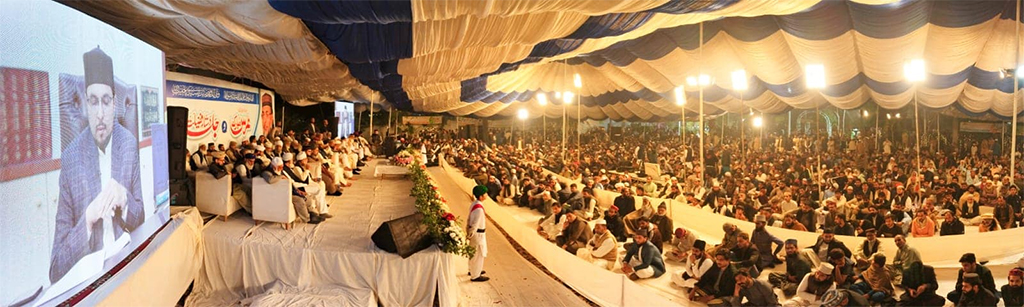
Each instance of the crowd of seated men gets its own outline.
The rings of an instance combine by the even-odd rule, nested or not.
[[[341,196],[344,188],[352,185],[353,176],[359,174],[364,163],[373,156],[368,141],[358,134],[333,139],[330,132],[315,132],[311,129],[298,136],[292,131],[280,135],[252,137],[239,143],[233,141],[227,144],[216,144],[212,143],[199,145],[197,150],[187,155],[186,169],[193,181],[195,172],[208,172],[216,178],[230,177],[232,184],[231,197],[247,212],[252,213],[253,180],[263,180],[270,185],[286,179],[291,185],[291,200],[299,222],[317,224],[331,217],[326,196]]]
[[[806,159],[796,147],[794,156],[751,153],[736,160],[777,159],[749,167],[724,163],[707,167],[727,170],[716,176],[706,175],[709,185],[700,179],[701,167],[681,168],[681,173],[660,178],[639,178],[602,169],[595,172],[581,166],[602,159],[599,152],[566,163],[561,175],[573,181],[563,181],[545,170],[559,171],[547,161],[558,158],[555,145],[527,144],[517,147],[470,139],[430,139],[444,152],[449,163],[462,170],[464,175],[489,188],[489,196],[496,202],[533,209],[544,216],[537,223],[537,234],[578,256],[608,270],[620,270],[632,280],[670,275],[672,282],[683,288],[688,299],[718,306],[782,306],[865,306],[870,305],[941,306],[948,300],[957,306],[994,306],[1001,298],[1006,306],[1021,306],[1021,269],[1012,270],[1003,289],[996,289],[993,276],[971,253],[964,254],[956,289],[944,297],[936,294],[937,284],[933,268],[923,263],[917,251],[906,243],[907,236],[962,235],[966,224],[979,224],[979,232],[1018,226],[1020,194],[1006,179],[990,185],[963,167],[989,166],[982,157],[962,159],[952,170],[941,175],[930,169],[931,181],[914,174],[906,175],[906,155],[894,154],[883,167],[847,168],[820,185],[813,183],[817,174],[796,159]],[[710,246],[685,228],[674,228],[663,204],[652,204],[652,198],[668,198],[741,220],[753,221],[757,227],[749,234],[730,224],[723,225],[726,234],[719,245]],[[766,225],[821,233],[815,242],[783,241],[768,232]],[[607,210],[601,210],[593,193],[597,189],[614,190],[622,193]],[[1006,222],[978,214],[980,201],[1006,210],[1011,219]],[[898,250],[894,259],[885,259],[877,237],[895,237]],[[835,234],[864,236],[863,243],[852,248],[835,239]],[[679,262],[685,269],[667,273],[665,261]],[[761,273],[783,263],[786,269],[758,279]],[[843,165],[846,153],[824,159]],[[594,148],[610,148],[598,136]],[[778,289],[789,299],[779,300],[772,289]],[[985,170],[980,177],[1003,172]],[[639,206],[632,195],[643,196]],[[578,175],[564,169],[582,169]],[[989,191],[988,197],[982,197],[978,191]],[[897,297],[895,286],[905,290]],[[694,159],[681,158],[691,165]]]

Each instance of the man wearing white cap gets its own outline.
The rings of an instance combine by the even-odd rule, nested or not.
[[[314,185],[308,174],[299,167],[295,166],[295,155],[289,152],[283,154],[284,172],[292,182],[293,188],[302,192],[300,196],[304,197],[305,203],[311,217],[320,215],[326,211],[320,211],[320,206],[318,202],[321,197],[316,193],[320,191],[318,185]],[[323,214],[322,218],[328,218],[330,215]],[[300,153],[300,157],[304,159],[304,153]]]
[[[305,192],[297,188],[293,183],[291,199],[293,206],[296,212],[297,219],[301,222],[307,222],[313,224],[321,223],[322,219],[316,212],[311,212],[305,201]],[[274,184],[281,180],[291,180],[285,173],[283,159],[280,157],[275,157],[271,163],[271,167],[265,170],[261,175],[264,180],[270,184]]]
[[[826,262],[822,262],[812,273],[805,276],[797,288],[796,295],[791,299],[781,304],[786,307],[802,307],[817,306],[821,305],[824,294],[831,290],[835,289],[835,284],[830,273],[835,269],[832,265]]]
[[[577,256],[607,270],[612,270],[617,262],[617,243],[614,236],[608,230],[606,221],[602,219],[595,222],[593,235],[587,243],[585,247],[578,249],[576,253]]]

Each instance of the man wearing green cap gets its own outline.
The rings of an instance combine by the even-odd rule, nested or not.
[[[483,272],[484,259],[487,253],[487,247],[485,233],[485,228],[486,224],[484,208],[482,202],[487,196],[488,190],[486,186],[478,185],[473,190],[474,201],[471,205],[470,212],[467,221],[467,236],[470,240],[470,244],[476,251],[472,258],[470,258],[469,263],[471,281],[477,282],[481,282],[489,280],[487,276],[482,276]]]

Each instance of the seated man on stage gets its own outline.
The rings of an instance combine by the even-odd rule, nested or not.
[[[246,193],[240,180],[240,176],[237,172],[233,172],[227,169],[226,152],[218,151],[212,154],[213,158],[213,162],[208,165],[207,171],[217,179],[221,179],[225,176],[231,176],[232,180],[232,197],[238,205],[250,212],[251,212],[251,199],[248,193]]]
[[[318,148],[310,144],[303,148],[307,158],[305,161],[299,160],[302,164],[304,171],[310,174],[311,178],[321,186],[322,190],[326,191],[325,195],[336,196],[342,196],[341,187],[335,182],[333,173],[331,173],[329,168],[324,165],[325,161],[321,159],[321,155]]]
[[[306,192],[292,184],[292,193],[291,200],[297,216],[298,221],[303,222],[307,222],[311,224],[319,224],[323,219],[317,212],[315,208],[306,204]],[[291,180],[285,173],[283,159],[280,157],[275,157],[271,163],[271,167],[264,171],[261,175],[264,180],[269,184],[274,184],[281,180]]]
[[[653,244],[648,241],[648,234],[646,230],[642,229],[638,229],[634,234],[634,244],[627,251],[622,263],[622,271],[632,280],[637,280],[643,278],[656,278],[661,276],[665,271],[664,263],[660,252]]]
[[[283,154],[284,166],[284,172],[289,178],[296,189],[302,191],[301,195],[304,199],[307,206],[311,208],[310,212],[314,213],[324,219],[331,217],[325,209],[326,205],[321,205],[324,200],[321,194],[323,192],[318,185],[310,177],[308,173],[303,170],[303,168],[295,164],[295,156],[291,152]],[[305,160],[305,153],[299,153],[298,158]]]
[[[606,220],[599,220],[595,222],[593,234],[587,242],[585,246],[576,250],[576,256],[609,270],[613,269],[617,261],[618,252],[616,238],[608,231]]]

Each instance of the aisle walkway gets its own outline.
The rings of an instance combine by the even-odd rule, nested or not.
[[[491,281],[480,283],[471,282],[465,272],[468,272],[468,263],[465,258],[458,258],[454,265],[462,292],[461,304],[465,306],[587,306],[588,303],[576,295],[564,285],[552,278],[521,256],[492,222],[488,221],[487,228],[488,256],[485,262],[485,270]],[[447,199],[452,211],[465,223],[472,198],[460,190],[440,168],[435,167],[428,170],[438,184],[439,192]]]

